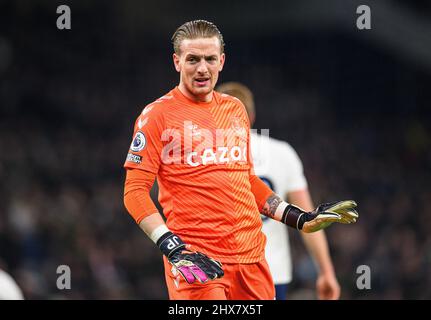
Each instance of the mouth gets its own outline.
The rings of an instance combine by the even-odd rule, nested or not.
[[[210,81],[210,77],[196,77],[198,78],[194,78],[194,81],[198,87],[204,87],[209,85]]]

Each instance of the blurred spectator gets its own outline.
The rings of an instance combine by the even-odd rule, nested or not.
[[[24,298],[20,289],[16,283],[10,275],[4,271],[0,269],[0,300],[23,300]]]

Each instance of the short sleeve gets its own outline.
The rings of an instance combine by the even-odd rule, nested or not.
[[[158,173],[161,161],[161,154],[163,147],[163,143],[161,139],[164,126],[163,114],[152,105],[148,105],[143,111],[137,119],[135,123],[133,137],[124,165],[125,168],[130,169],[140,169],[155,173]]]
[[[286,193],[306,189],[307,187],[307,181],[304,174],[303,165],[296,151],[287,143],[283,143],[282,148],[283,146],[283,159],[285,171],[285,177],[283,180],[284,184],[282,187],[282,194]]]

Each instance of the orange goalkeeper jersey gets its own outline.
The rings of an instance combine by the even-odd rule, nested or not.
[[[264,257],[265,236],[261,231],[262,224],[255,198],[251,190],[250,173],[253,169],[249,152],[249,121],[244,107],[238,99],[214,92],[212,101],[208,103],[194,102],[183,95],[177,87],[167,94],[147,106],[136,120],[133,140],[124,166],[128,169],[134,168],[156,173],[159,186],[159,201],[163,208],[168,228],[197,250],[226,263],[251,263],[261,261]]]

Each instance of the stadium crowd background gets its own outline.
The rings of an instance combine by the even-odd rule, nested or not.
[[[216,22],[226,40],[227,63],[219,81],[242,81],[254,91],[257,105],[257,128],[269,128],[271,136],[291,142],[302,159],[315,203],[351,197],[359,203],[360,218],[356,226],[331,226],[327,233],[343,299],[431,299],[431,208],[431,114],[430,110],[431,58],[415,59],[387,41],[376,41],[372,35],[379,26],[379,16],[373,16],[373,30],[356,30],[356,2],[346,1],[344,10],[351,20],[334,25],[323,20],[304,26],[300,25],[302,11],[292,13],[296,18],[293,28],[283,24],[266,9],[255,19],[261,5],[252,3],[239,25],[234,5],[229,13],[203,11],[174,7],[162,15],[168,5],[144,5],[130,1],[99,5],[87,2],[72,2],[72,30],[59,31],[55,26],[57,5],[50,1],[28,2],[0,2],[0,266],[14,277],[28,299],[167,299],[160,252],[128,216],[122,202],[124,172],[122,167],[131,139],[133,121],[143,107],[175,86],[178,78],[171,61],[170,36],[178,25],[190,19],[203,18]],[[290,232],[293,243],[294,277],[290,299],[314,299],[315,270],[297,234]],[[430,6],[419,6],[419,2],[385,1],[389,7],[419,18],[431,16]],[[69,265],[72,273],[72,290],[57,290],[58,265]],[[369,265],[372,277],[370,290],[359,290],[356,286],[358,265]],[[297,0],[280,10],[294,10]]]

